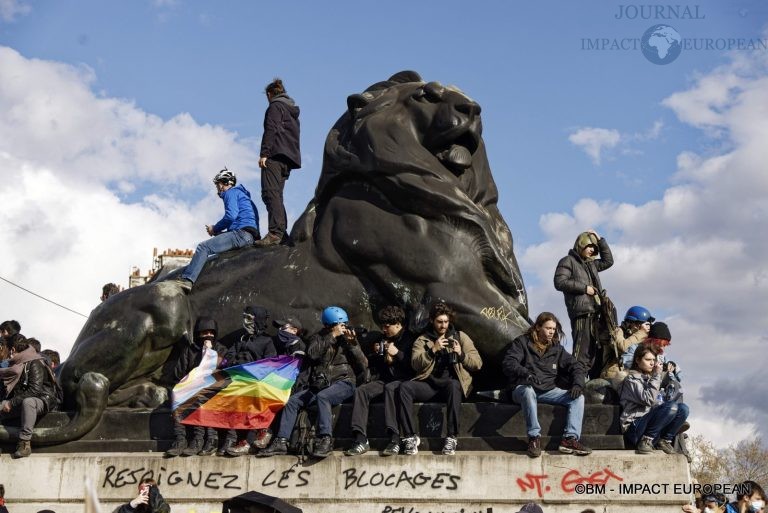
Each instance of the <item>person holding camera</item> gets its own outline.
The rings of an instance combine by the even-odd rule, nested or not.
[[[397,420],[396,395],[401,384],[413,377],[413,370],[410,363],[413,340],[412,334],[404,328],[405,313],[400,306],[386,306],[377,313],[382,338],[373,344],[373,352],[367,356],[371,373],[371,381],[355,389],[351,426],[355,439],[354,444],[344,453],[349,456],[353,456],[365,453],[370,449],[366,429],[368,420],[370,400],[384,396],[385,426],[391,441],[382,452],[383,456],[398,455],[400,448],[399,430]]]
[[[527,332],[514,340],[506,349],[502,363],[502,369],[509,381],[509,388],[512,400],[521,406],[526,425],[528,437],[527,455],[533,458],[541,456],[540,426],[537,415],[537,403],[560,405],[567,407],[567,418],[565,432],[558,448],[560,452],[568,454],[587,455],[593,451],[580,442],[584,408],[583,388],[585,383],[585,370],[583,364],[567,352],[559,342],[565,336],[560,322],[551,312],[542,312]]]
[[[403,434],[403,453],[407,455],[417,455],[420,440],[416,433],[413,409],[413,403],[427,401],[439,396],[447,403],[447,431],[442,450],[443,455],[455,455],[458,441],[460,407],[463,398],[468,397],[472,387],[472,372],[478,371],[482,366],[482,360],[470,336],[453,328],[454,312],[444,301],[432,305],[429,318],[432,325],[414,342],[411,363],[416,375],[414,379],[403,383],[399,389],[399,418]]]
[[[154,479],[150,478],[143,478],[139,485],[139,492],[138,496],[127,503],[116,508],[112,513],[170,513],[172,510],[161,494]]]
[[[283,410],[277,435],[266,449],[259,452],[256,456],[265,457],[287,454],[288,440],[294,427],[300,409],[316,404],[318,409],[317,428],[317,436],[311,456],[318,458],[328,457],[333,449],[332,430],[332,407],[341,403],[353,395],[356,387],[356,375],[363,374],[367,367],[367,360],[360,347],[354,330],[347,327],[349,320],[347,313],[341,307],[331,306],[323,310],[321,318],[324,328],[310,339],[306,357],[309,364],[308,388],[291,395]]]

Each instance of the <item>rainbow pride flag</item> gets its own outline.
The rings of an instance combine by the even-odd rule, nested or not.
[[[173,389],[173,408],[177,417],[183,424],[232,429],[259,429],[269,427],[275,415],[286,403],[299,372],[301,362],[299,358],[288,356],[273,357],[221,370],[215,370],[215,363],[211,369],[211,362],[215,357],[215,351],[210,351],[214,355],[204,356],[200,364]]]

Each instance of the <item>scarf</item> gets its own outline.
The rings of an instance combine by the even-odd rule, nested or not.
[[[0,380],[5,387],[6,393],[6,397],[10,397],[12,391],[20,379],[25,363],[35,360],[43,359],[42,355],[38,354],[31,345],[25,350],[15,354],[10,360],[10,367],[0,369]]]

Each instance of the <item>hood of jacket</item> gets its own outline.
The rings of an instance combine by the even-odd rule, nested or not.
[[[597,251],[590,257],[586,259],[582,256],[582,250],[589,245],[593,245],[598,248],[598,243],[599,239],[593,234],[589,232],[582,232],[576,239],[574,244],[573,249],[580,258],[587,261],[594,260],[598,255]]]
[[[298,119],[300,111],[298,106],[292,98],[285,94],[279,94],[274,97],[270,102],[276,102],[284,105],[289,113],[293,118]]]
[[[244,309],[244,313],[250,314],[254,316],[254,330],[257,335],[264,332],[267,328],[269,322],[270,316],[269,312],[265,307],[254,305],[250,305],[252,306],[248,306]]]

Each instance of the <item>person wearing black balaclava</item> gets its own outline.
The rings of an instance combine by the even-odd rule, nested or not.
[[[237,342],[225,353],[221,367],[230,367],[244,364],[275,356],[277,353],[272,338],[265,334],[270,316],[267,309],[254,305],[245,307],[243,314],[243,328],[245,332]],[[241,456],[249,453],[251,449],[246,430],[237,430],[236,443],[225,450],[228,456]],[[269,443],[271,435],[267,429],[261,429],[256,431],[256,439],[257,447],[261,445],[265,446]],[[231,440],[234,429],[228,432],[227,438]]]
[[[194,329],[194,339],[192,344],[185,345],[180,352],[173,373],[174,380],[178,383],[196,367],[200,365],[205,349],[214,350],[222,348],[216,341],[218,329],[216,321],[210,318],[200,316],[196,321]],[[185,426],[174,416],[174,431],[175,439],[172,445],[165,453],[166,457],[205,455],[211,454],[217,445],[217,437],[215,429],[198,426]]]

